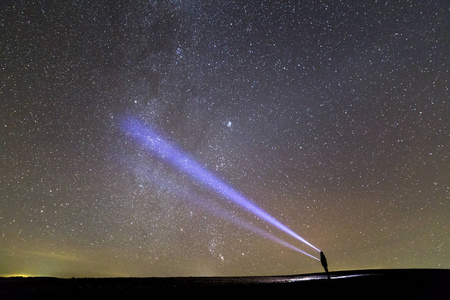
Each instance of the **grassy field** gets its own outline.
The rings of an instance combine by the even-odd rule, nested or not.
[[[395,270],[366,270],[331,272],[331,280],[326,279],[324,273],[285,276],[239,277],[192,277],[170,278],[74,278],[70,279],[41,277],[32,277],[24,278],[20,277],[0,278],[0,299],[72,299],[105,297],[124,298],[129,299],[158,298],[162,295],[171,295],[183,297],[190,296],[224,296],[243,297],[268,296],[273,295],[300,298],[314,297],[316,299],[427,299],[447,299],[450,294],[450,270],[440,269],[397,269]]]

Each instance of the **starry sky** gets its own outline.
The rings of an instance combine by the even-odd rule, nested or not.
[[[74,1],[3,1],[0,5],[0,276],[22,275],[69,277],[152,276],[221,276],[298,274],[324,271],[319,262],[248,228],[258,228],[317,257],[318,252],[243,209],[142,146],[121,126],[125,118],[133,118],[157,130],[164,138],[204,168],[324,252],[331,271],[376,268],[450,268],[450,215],[448,26],[449,5],[443,1]]]

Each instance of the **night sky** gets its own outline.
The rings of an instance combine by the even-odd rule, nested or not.
[[[254,215],[176,167],[138,142],[122,124],[132,118],[153,129],[195,162],[327,254],[330,271],[373,268],[450,268],[449,66],[449,4],[445,1],[252,1],[173,1],[2,1],[0,5],[0,276],[22,275],[67,277],[276,275],[323,272],[320,262],[259,234],[256,227],[319,258],[318,252]]]

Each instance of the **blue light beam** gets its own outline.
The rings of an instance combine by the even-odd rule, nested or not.
[[[243,208],[264,220],[275,227],[316,250],[320,253],[320,250],[259,207],[254,204],[218,178],[213,174],[201,166],[187,155],[183,153],[157,133],[149,126],[131,118],[125,120],[123,124],[125,131],[142,144],[145,148],[183,172],[187,174],[204,185]]]

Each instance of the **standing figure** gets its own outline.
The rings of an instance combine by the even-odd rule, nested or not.
[[[321,250],[320,255],[320,260],[323,267],[327,275],[328,279],[330,279],[330,274],[329,276],[327,261],[325,256],[323,252]]]

